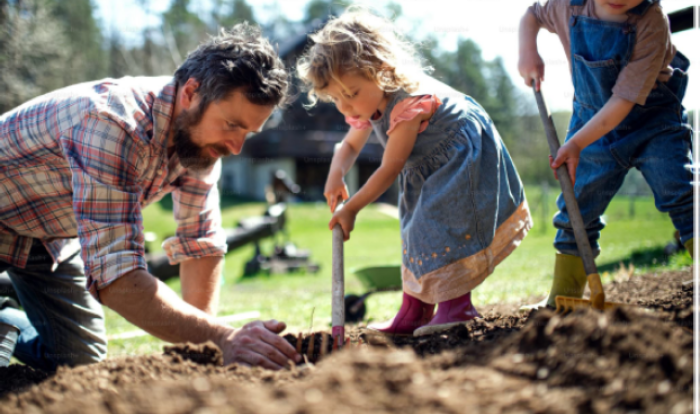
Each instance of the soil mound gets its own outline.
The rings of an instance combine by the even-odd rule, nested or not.
[[[485,317],[454,328],[449,331],[424,337],[398,339],[381,347],[354,347],[328,354],[316,364],[306,364],[278,372],[235,366],[221,367],[221,354],[212,344],[167,346],[163,355],[117,358],[81,368],[61,368],[52,376],[16,365],[0,369],[0,413],[238,413],[304,413],[315,414],[365,412],[390,413],[461,413],[473,411],[483,413],[648,413],[679,414],[692,412],[693,354],[692,330],[693,286],[681,282],[692,277],[688,271],[638,277],[608,285],[609,299],[639,305],[641,309],[625,308],[605,313],[584,310],[562,316],[546,310],[523,314],[484,311]],[[313,354],[323,346],[321,335],[315,335],[313,348],[308,336],[301,342],[302,351]],[[349,328],[351,338],[357,339],[362,330]],[[296,347],[298,336],[289,334],[287,339]]]
[[[489,363],[502,371],[545,382],[549,387],[575,387],[585,389],[587,394],[597,397],[589,400],[585,411],[598,412],[611,412],[615,409],[630,410],[642,410],[646,412],[667,412],[671,402],[684,400],[692,395],[693,373],[693,336],[676,326],[670,325],[636,310],[621,308],[604,314],[589,310],[562,317],[550,311],[542,311],[532,315],[524,328],[495,349],[493,355],[497,357]]]

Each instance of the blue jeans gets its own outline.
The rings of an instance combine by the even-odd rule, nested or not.
[[[53,371],[60,365],[78,365],[98,362],[106,357],[107,349],[103,311],[101,306],[89,293],[85,287],[86,280],[82,261],[79,253],[58,265],[55,271],[51,271],[52,259],[41,243],[37,240],[33,244],[28,263],[24,269],[14,267],[4,262],[0,262],[0,272],[7,271],[25,312],[10,307],[0,310],[0,321],[17,326],[21,331],[13,356],[29,366],[46,371]]]
[[[598,240],[605,223],[601,217],[615,194],[618,192],[629,169],[638,168],[653,191],[656,207],[659,211],[669,213],[674,226],[680,231],[682,243],[693,237],[693,195],[691,183],[692,175],[689,168],[692,162],[690,154],[691,143],[686,133],[662,135],[648,142],[644,148],[633,157],[622,156],[625,152],[623,146],[611,147],[605,144],[604,140],[597,141],[583,150],[577,170],[575,188],[575,193],[593,252],[597,255],[600,251]],[[562,253],[579,256],[578,250],[562,194],[557,198],[557,204],[560,210],[554,217],[554,226],[559,229],[554,242],[555,248]]]
[[[669,65],[674,69],[667,83],[657,82],[643,105],[635,105],[623,121],[610,132],[582,151],[576,173],[575,193],[593,253],[600,253],[598,239],[605,224],[601,217],[622,184],[627,171],[632,168],[639,168],[653,192],[657,209],[669,214],[684,243],[693,237],[693,188],[691,184],[691,130],[682,100],[687,89],[689,60],[678,51]],[[636,23],[603,21],[573,13],[569,22],[571,38],[572,76],[575,91],[573,111],[567,139],[571,139],[611,98],[620,73],[631,59],[637,36]],[[554,217],[554,224],[558,231],[554,245],[561,253],[580,256],[563,198],[560,194],[557,203],[560,210]],[[647,0],[635,9],[644,14],[653,3]],[[586,0],[570,0],[571,6],[582,6]]]

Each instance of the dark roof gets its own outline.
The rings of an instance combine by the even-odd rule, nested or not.
[[[295,57],[300,53],[299,49],[303,49],[309,41],[308,35],[320,29],[328,19],[321,20],[317,18],[305,27],[303,31],[292,36],[280,44],[278,52],[281,59],[286,60],[290,57]]]

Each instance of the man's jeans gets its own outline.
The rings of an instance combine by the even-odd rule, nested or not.
[[[17,326],[21,331],[13,356],[27,365],[41,370],[52,371],[59,365],[77,365],[98,362],[106,357],[107,345],[102,307],[89,293],[85,287],[86,279],[82,262],[79,252],[59,265],[55,271],[51,271],[52,259],[41,243],[35,239],[26,268],[21,269],[0,261],[0,272],[7,271],[25,312],[12,308],[0,309],[0,321]]]

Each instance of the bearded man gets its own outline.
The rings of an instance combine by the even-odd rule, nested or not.
[[[217,186],[223,156],[239,154],[247,135],[259,131],[274,109],[287,99],[288,72],[270,44],[257,29],[245,23],[223,32],[193,51],[172,77],[130,77],[79,84],[46,94],[0,116],[0,272],[7,270],[24,310],[7,307],[0,309],[0,321],[21,329],[14,356],[29,366],[50,371],[61,365],[76,365],[100,361],[106,356],[107,346],[101,302],[150,334],[166,341],[202,343],[211,340],[223,350],[224,361],[277,369],[301,357],[278,334],[286,327],[280,321],[256,321],[237,329],[215,322],[219,285],[226,246],[222,225]],[[146,271],[142,209],[168,193],[172,193],[177,233],[162,244],[172,263],[179,263],[183,299]]]

